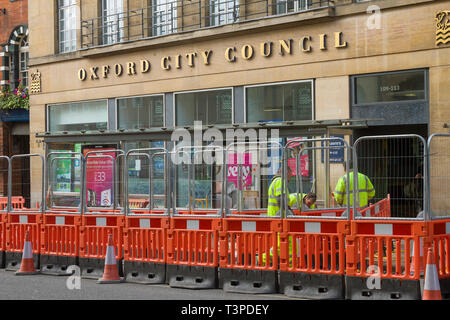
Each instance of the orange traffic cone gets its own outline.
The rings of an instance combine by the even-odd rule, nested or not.
[[[19,271],[16,272],[15,275],[33,275],[39,273],[35,270],[32,251],[32,247],[30,239],[29,230],[27,230],[25,236],[25,241],[23,251],[22,260],[21,265]]]
[[[115,251],[113,241],[112,234],[109,234],[108,243],[105,260],[105,264],[103,276],[96,282],[101,284],[110,283],[120,283],[121,281],[118,271],[115,255]]]
[[[425,279],[423,295],[422,300],[442,300],[439,281],[438,275],[437,268],[434,261],[434,257],[431,247],[428,250],[426,270],[425,275]]]

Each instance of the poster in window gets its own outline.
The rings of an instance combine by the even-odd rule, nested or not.
[[[71,190],[71,182],[72,184],[71,176],[72,172],[71,168],[72,160],[68,159],[57,159],[55,160],[56,166],[56,178],[55,176],[56,181],[55,182],[56,186],[54,187],[54,191],[63,192],[70,192]],[[63,152],[68,150],[57,150],[57,152]],[[67,157],[71,156],[68,153]],[[63,156],[65,155],[61,155],[61,157]]]
[[[238,152],[233,154],[229,154],[227,159],[228,163],[228,169],[227,180],[233,182],[237,189],[238,183],[239,166],[241,166],[241,171],[242,177],[240,180],[243,186],[246,188],[250,187],[252,184],[252,172],[251,153],[240,154],[239,153],[240,157],[238,161]],[[239,189],[243,189],[241,185]]]
[[[299,152],[301,153],[300,158],[300,170],[301,176],[309,176],[309,156],[307,152],[301,152],[302,148],[303,150],[303,145],[301,141],[307,137],[299,137],[297,138],[287,138],[285,143],[289,143],[289,148],[292,149],[296,150],[295,155],[293,155],[293,157],[288,158],[288,165],[291,169],[294,176],[298,175],[297,174],[297,159],[295,158],[298,154]]]
[[[114,152],[106,152],[112,150],[112,148],[86,148],[83,150],[83,154],[86,158],[86,154],[91,151],[95,151],[95,153],[90,153],[87,159],[86,166],[86,195],[87,205],[91,207],[106,207],[111,206],[113,202],[114,164],[116,153]]]

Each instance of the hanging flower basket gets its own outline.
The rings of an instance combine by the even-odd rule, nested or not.
[[[19,79],[19,86],[12,91],[9,83],[5,88],[0,91],[0,109],[4,110],[8,110],[21,109],[29,110],[29,95],[28,88],[26,88],[21,84]]]

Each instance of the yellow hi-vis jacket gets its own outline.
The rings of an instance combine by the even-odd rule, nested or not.
[[[358,207],[362,208],[368,205],[368,201],[375,196],[375,190],[369,178],[362,173],[358,173],[358,181],[357,181],[359,196],[359,204],[357,203]],[[338,203],[343,205],[347,205],[347,200],[346,185],[347,173],[339,179],[335,189],[334,194],[335,198]],[[349,180],[350,206],[353,206],[353,189],[354,185],[353,178],[353,172],[348,173]]]
[[[268,216],[276,216],[279,211],[280,211],[281,203],[281,192],[282,190],[281,177],[277,176],[277,177],[273,178],[268,190],[268,207],[267,212]],[[288,189],[286,188],[285,188],[285,192],[287,195],[288,199],[290,198]],[[286,186],[286,180],[285,182],[285,186]]]
[[[290,194],[289,195],[289,201],[288,205],[292,208],[296,208],[297,209],[299,208],[297,203],[298,199],[297,193],[292,193]],[[310,209],[315,209],[315,204],[312,204],[310,208],[308,208],[305,204],[304,205],[302,200],[306,197],[307,194],[303,193],[301,193],[300,201],[302,202],[301,208],[302,210],[307,208]]]

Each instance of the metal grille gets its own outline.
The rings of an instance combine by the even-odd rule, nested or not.
[[[391,217],[414,218],[424,209],[424,166],[425,162],[424,145],[424,140],[417,135],[394,136],[366,137],[355,146],[355,150],[357,157],[357,171],[367,175],[372,182],[376,192],[375,196],[370,202],[376,202],[385,198],[389,193],[391,201]]]

